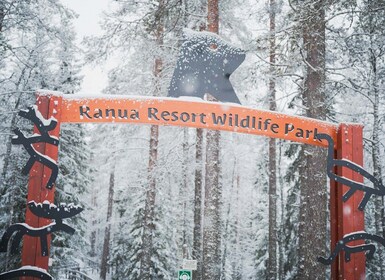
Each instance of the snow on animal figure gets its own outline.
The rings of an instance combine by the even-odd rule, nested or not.
[[[26,137],[18,128],[14,130],[15,135],[12,139],[12,144],[22,144],[30,156],[29,160],[22,170],[22,174],[27,175],[36,161],[41,163],[51,169],[51,174],[46,186],[49,190],[52,188],[56,180],[58,173],[58,167],[56,162],[52,159],[36,151],[32,144],[41,142],[51,144],[57,146],[59,145],[59,140],[55,137],[49,135],[48,132],[56,128],[57,122],[54,118],[47,120],[43,118],[43,117],[37,109],[37,106],[32,106],[25,110],[21,110],[18,114],[22,117],[31,120],[36,126],[40,133],[29,137]]]
[[[42,203],[37,203],[32,201],[27,204],[30,210],[35,216],[55,220],[51,224],[38,228],[34,228],[25,223],[17,223],[10,226],[3,235],[0,244],[0,252],[6,252],[8,243],[14,233],[16,233],[12,241],[12,251],[14,254],[23,236],[26,235],[33,237],[40,237],[41,251],[42,256],[47,256],[48,250],[47,236],[52,233],[59,231],[63,231],[73,235],[76,230],[64,223],[62,220],[76,215],[83,210],[81,207],[75,206],[72,204],[61,204],[59,207],[46,201]]]
[[[0,273],[0,279],[5,280],[9,280],[21,277],[32,277],[37,278],[43,280],[51,280],[53,279],[51,275],[47,273],[47,271],[43,269],[37,267],[29,266],[24,266],[20,268],[15,270],[7,271],[9,272]]]
[[[345,202],[358,190],[363,191],[365,194],[362,200],[359,205],[358,209],[362,211],[365,207],[369,200],[372,195],[385,196],[385,187],[380,180],[376,179],[375,177],[360,166],[355,163],[345,159],[334,159],[334,142],[330,135],[324,134],[318,134],[314,137],[320,141],[325,140],[328,142],[327,175],[332,180],[333,180],[350,188],[343,196],[343,201]],[[374,184],[374,188],[369,187],[363,183],[351,180],[342,176],[336,175],[334,169],[336,167],[344,167],[358,173],[366,178]]]
[[[358,240],[368,240],[377,242],[381,244],[385,247],[385,239],[379,236],[371,234],[364,232],[355,232],[344,236],[343,240],[338,241],[335,248],[331,254],[328,258],[320,257],[319,256],[318,261],[325,265],[330,265],[338,255],[340,252],[345,251],[345,262],[349,262],[351,258],[352,253],[362,252],[366,252],[368,259],[372,259],[376,249],[375,245],[370,243],[368,244],[364,244],[360,245],[352,246],[347,245],[347,243]]]
[[[230,46],[218,37],[218,36],[208,32],[196,32],[189,30],[185,30],[184,34],[185,40],[181,47],[180,53],[169,88],[168,96],[172,97],[191,96],[203,98],[206,93],[210,94],[218,100],[224,102],[240,103],[229,80],[230,75],[234,72],[245,59],[245,52],[241,49]]]

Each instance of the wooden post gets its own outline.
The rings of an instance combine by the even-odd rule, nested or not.
[[[342,197],[349,189],[347,186],[339,184],[334,181],[330,181],[331,222],[331,249],[334,250],[336,243],[343,238],[343,236],[350,233],[364,230],[364,212],[358,210],[358,206],[363,197],[363,192],[358,191],[346,202],[342,202]],[[340,124],[338,131],[336,155],[338,159],[346,159],[363,166],[363,128],[361,125],[347,124]],[[332,279],[336,280],[338,279],[361,280],[365,280],[365,263],[366,261],[364,252],[351,254],[351,262],[345,262],[344,257],[344,252],[342,252],[332,266]],[[337,174],[346,178],[359,182],[363,182],[363,176],[345,167],[336,168]],[[358,241],[348,245],[359,245],[363,241]]]
[[[51,173],[51,170],[40,163],[36,162],[31,169],[29,176],[28,191],[27,202],[34,200],[35,202],[39,203],[46,200],[52,203],[54,202],[55,185],[52,189],[47,189],[46,185]],[[58,123],[55,129],[49,132],[50,136],[55,136],[59,138],[62,97],[58,95],[42,94],[37,93],[36,97],[38,109],[44,118],[48,119],[52,116],[56,119]],[[22,265],[25,266],[27,265],[34,266],[48,270],[48,264],[49,256],[41,256],[40,239],[37,237],[24,236],[22,254]],[[37,143],[33,146],[38,152],[51,158],[56,161],[58,160],[58,147],[53,145],[42,143]],[[27,207],[25,222],[30,226],[35,228],[44,226],[49,224],[52,220],[36,217]],[[51,236],[48,236],[48,253],[50,246]],[[22,280],[32,280],[34,277],[23,277]],[[35,125],[34,129],[34,133],[39,133]]]

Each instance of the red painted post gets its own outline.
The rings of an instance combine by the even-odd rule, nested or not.
[[[346,202],[342,202],[342,196],[350,189],[346,186],[330,181],[331,217],[331,249],[333,250],[337,241],[343,238],[343,236],[350,233],[364,230],[364,212],[357,209],[364,192],[358,191]],[[361,125],[349,124],[341,124],[338,130],[336,155],[338,159],[346,159],[363,166],[363,128]],[[344,252],[341,252],[332,267],[332,279],[361,280],[365,280],[365,263],[366,261],[364,252],[356,253],[352,254],[350,262],[345,262],[344,257]],[[363,177],[357,173],[345,167],[340,167],[336,169],[337,174],[346,178],[359,182],[363,182]],[[359,245],[363,241],[358,241],[348,245]]]
[[[331,251],[333,251],[339,239],[339,236],[338,231],[339,225],[338,220],[339,222],[338,209],[339,204],[338,201],[342,198],[340,197],[339,196],[338,187],[337,183],[333,180],[330,180],[330,220],[331,242]],[[338,278],[339,272],[338,267],[339,269],[339,259],[338,259],[332,263],[331,270],[331,278],[332,280],[336,280],[340,278]],[[335,159],[337,156],[337,152],[335,149]],[[337,169],[335,167],[334,172],[338,173],[337,172]]]
[[[31,169],[29,176],[28,191],[27,202],[34,200],[34,201],[38,203],[46,200],[52,203],[54,202],[55,185],[52,189],[46,189],[46,184],[50,176],[51,170],[40,163],[36,162]],[[55,129],[48,133],[52,136],[55,136],[59,138],[60,128],[60,122],[62,97],[58,95],[51,95],[46,93],[42,94],[37,93],[36,97],[38,109],[45,119],[53,117],[59,122]],[[48,270],[48,264],[49,256],[41,256],[40,239],[35,237],[24,236],[22,254],[22,266],[29,265],[39,267]],[[33,145],[37,151],[51,158],[56,161],[58,160],[58,147],[48,144],[42,143],[38,143]],[[52,220],[36,217],[38,216],[33,215],[29,209],[27,209],[25,222],[30,226],[35,227],[41,227],[49,224]],[[32,280],[34,277],[23,277],[22,280]],[[49,235],[48,240],[48,251],[49,251],[51,239]],[[39,133],[35,125],[34,129],[34,133]]]

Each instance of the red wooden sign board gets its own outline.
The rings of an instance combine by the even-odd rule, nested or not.
[[[82,98],[74,96],[64,96],[58,93],[42,92],[37,94],[37,103],[38,109],[45,118],[55,117],[58,123],[54,131],[49,134],[59,137],[60,123],[123,123],[169,125],[206,128],[252,134],[284,139],[297,142],[326,147],[327,143],[314,139],[314,134],[323,133],[330,135],[336,144],[335,151],[337,159],[348,159],[362,166],[363,162],[363,149],[362,126],[354,124],[335,124],[307,118],[254,109],[237,105],[167,98],[92,97]],[[362,211],[357,210],[363,194],[357,191],[346,203],[341,201],[342,196],[349,188],[330,182],[331,242],[331,251],[337,243],[345,234],[364,230],[364,215]],[[39,163],[35,163],[30,173],[28,188],[28,201],[42,202],[47,200],[53,203],[55,187],[50,190],[45,187],[51,171]],[[342,253],[332,267],[332,279],[365,279],[365,253],[354,253],[351,261],[346,263]],[[38,238],[25,236],[22,255],[22,265],[36,266],[48,270],[48,257],[42,257]],[[36,150],[56,160],[58,159],[58,148],[49,144],[35,144]],[[26,218],[26,223],[34,227],[39,227],[49,224],[48,220],[36,217],[27,209]],[[363,182],[362,176],[353,172],[344,167],[336,169],[337,174],[356,181]],[[31,279],[30,276],[23,279]]]

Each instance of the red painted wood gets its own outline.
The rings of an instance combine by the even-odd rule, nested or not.
[[[352,161],[362,166],[363,166],[363,126],[354,125],[356,126],[351,125],[352,129],[352,142],[353,140],[352,148],[353,156]],[[361,192],[354,197],[353,220],[353,227],[356,231],[365,229],[364,212],[357,209],[365,193]],[[360,280],[365,280],[365,275],[366,257],[364,252],[355,254],[353,258],[355,262],[354,267],[354,271],[355,279]],[[363,176],[355,172],[353,175],[353,180],[359,182],[363,183]],[[355,242],[354,245],[357,245],[364,242]]]
[[[363,192],[358,191],[346,202],[342,202],[342,196],[350,189],[346,186],[331,181],[331,207],[332,251],[337,241],[343,238],[344,235],[354,232],[364,230],[364,212],[358,210],[358,206],[363,197]],[[345,124],[340,124],[337,137],[337,158],[350,160],[362,166],[363,166],[363,144],[362,131],[363,127],[359,125]],[[365,280],[365,252],[352,254],[351,261],[346,263],[344,259],[344,252],[341,252],[336,262],[332,267],[332,279],[361,280]],[[340,167],[336,169],[339,175],[359,182],[363,182],[363,177],[349,169],[344,167]],[[357,245],[363,242],[358,241],[350,245]]]
[[[333,182],[330,182],[331,232],[331,248],[333,250],[337,241],[343,238],[344,235],[352,232],[364,230],[364,213],[358,210],[358,206],[363,196],[362,192],[358,192],[346,202],[342,202],[342,196],[349,188]],[[338,127],[336,157],[352,160],[358,164],[363,165],[363,153],[362,126],[342,124]],[[51,172],[49,168],[44,168],[40,163],[36,163],[31,170],[28,188],[28,201],[34,200],[40,202],[47,200],[53,203],[54,195],[54,188],[51,190],[46,189],[45,185]],[[332,266],[332,279],[345,279],[360,280],[365,279],[365,257],[364,253],[357,253],[352,255],[352,259],[349,263],[345,263],[343,252]],[[58,120],[58,127],[50,134],[59,137],[60,124],[62,108],[74,115],[74,111],[68,109],[68,102],[62,105],[62,95],[49,95],[45,94],[37,96],[37,103],[39,110],[44,117],[53,116]],[[38,238],[25,237],[22,255],[22,265],[32,265],[48,269],[48,257],[41,257],[40,242]],[[58,147],[47,144],[36,144],[35,148],[40,152],[47,155],[56,160],[58,159]],[[39,219],[27,210],[26,217],[26,221],[30,226],[37,227],[46,225],[51,221],[44,219]],[[337,168],[336,171],[339,175],[358,181],[363,181],[362,176],[353,172],[346,168]],[[25,277],[22,279],[31,280],[31,277]],[[73,120],[66,120],[65,115],[64,120],[68,122],[73,122]],[[314,142],[309,144],[317,145],[319,143]],[[334,139],[335,133],[330,133]],[[36,128],[33,131],[38,132]],[[300,118],[297,119],[304,121]]]
[[[30,172],[28,187],[28,191],[27,202],[33,200],[36,202],[42,202],[47,200],[53,203],[54,197],[55,187],[49,190],[45,187],[51,172],[49,168],[45,167],[40,163],[35,163]],[[40,239],[26,236],[24,236],[22,255],[22,265],[30,265],[39,267],[48,270],[48,262],[49,256],[41,257]],[[40,96],[37,92],[37,103],[38,109],[43,116],[43,117],[48,118],[52,116],[56,118],[58,122],[58,124],[54,130],[50,132],[50,135],[59,137],[60,127],[60,117],[62,98],[61,96],[52,96],[45,94]],[[58,147],[49,144],[37,143],[34,146],[37,151],[48,156],[57,161],[58,159]],[[47,219],[39,218],[32,214],[29,209],[27,209],[26,216],[26,223],[33,227],[40,227],[49,224],[51,221]],[[23,277],[22,280],[32,280],[32,277]],[[36,127],[34,127],[34,133],[39,133]],[[48,241],[48,250],[50,243],[50,235]]]
[[[331,179],[330,184],[330,218],[331,240],[331,250],[333,251],[339,239],[338,232],[338,225],[339,227],[338,220],[338,209],[339,205],[338,201],[339,201],[338,187],[335,181]],[[336,261],[332,263],[331,270],[331,279],[338,279],[338,261]],[[335,151],[335,158],[337,155],[337,151]],[[337,170],[335,167],[335,172],[337,172]]]
[[[327,146],[327,142],[314,139],[314,133],[324,133],[330,135],[336,143],[338,125],[320,120],[245,107],[243,106],[211,102],[185,100],[177,98],[149,98],[129,97],[123,96],[115,98],[107,97],[92,97],[86,98],[73,96],[63,97],[62,115],[61,122],[66,123],[124,123],[158,125],[166,125],[190,127],[210,129],[252,134],[304,143],[312,145]],[[212,116],[223,116],[225,113],[228,119],[223,124],[219,124]],[[240,125],[241,119],[250,118],[250,123],[245,128]],[[119,117],[118,112],[128,110],[128,117]],[[182,113],[191,116],[187,121],[177,116]],[[108,116],[106,112],[107,110],[116,112],[116,117]],[[158,111],[156,119],[153,115],[149,115],[149,111],[153,112]],[[275,131],[270,129],[273,123],[278,127]],[[130,117],[130,113],[137,112],[137,117]],[[265,130],[265,120],[269,123],[267,130]],[[175,113],[177,118],[168,115]],[[205,116],[203,122],[200,120],[203,115]],[[166,113],[166,118],[160,115]],[[230,116],[232,116],[232,120],[230,123]]]

